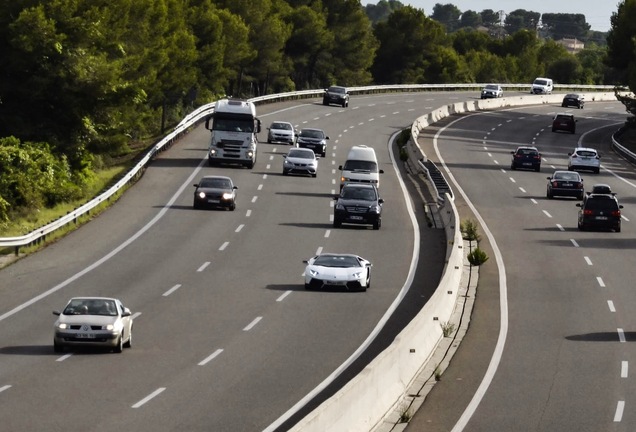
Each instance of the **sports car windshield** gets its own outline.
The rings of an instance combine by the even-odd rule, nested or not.
[[[314,261],[313,265],[327,267],[345,268],[354,267],[362,267],[358,261],[355,257],[349,256],[344,256],[324,255],[319,257]]]

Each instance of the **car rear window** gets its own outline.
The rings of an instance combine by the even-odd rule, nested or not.
[[[557,115],[556,119],[559,120],[570,120],[574,117],[567,115]]]
[[[578,156],[585,157],[596,157],[597,153],[593,151],[582,151],[580,150],[576,152]]]
[[[595,198],[588,199],[585,205],[585,209],[596,210],[604,210],[613,211],[618,209],[618,205],[616,201],[610,198],[606,198],[594,197]]]
[[[518,152],[518,154],[531,156],[535,156],[539,153],[535,150],[529,149],[519,149]]]

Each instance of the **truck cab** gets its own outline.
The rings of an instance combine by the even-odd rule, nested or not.
[[[251,102],[239,99],[223,99],[216,102],[213,114],[206,118],[205,127],[211,131],[211,138],[208,150],[208,165],[213,166],[219,164],[239,164],[251,169],[255,164],[257,156],[257,135],[261,130],[261,123],[256,114],[255,105]]]

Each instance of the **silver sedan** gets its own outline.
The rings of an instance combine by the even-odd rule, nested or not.
[[[130,310],[124,306],[119,299],[100,297],[77,297],[70,299],[63,311],[52,311],[58,318],[54,325],[54,352],[63,352],[66,346],[82,346],[105,347],[121,354],[124,347],[132,347],[132,335],[133,321]]]

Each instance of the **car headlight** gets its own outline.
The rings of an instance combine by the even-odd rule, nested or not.
[[[360,272],[354,272],[352,275],[354,278],[359,279],[361,278],[362,274],[361,270]]]
[[[222,196],[224,200],[229,200],[233,198],[233,194],[228,192],[223,193],[223,196]]]
[[[284,160],[284,165],[291,165],[292,163],[290,161],[286,160]]]
[[[317,270],[311,269],[310,268],[309,272],[312,277],[314,277],[318,276],[319,272]]]
[[[373,205],[370,207],[370,211],[376,213],[380,213],[380,206],[378,205]]]
[[[106,325],[105,329],[109,331],[113,331],[115,328],[113,324],[109,324],[107,325]]]
[[[216,149],[212,149],[209,151],[209,155],[211,156],[215,156],[217,152]]]
[[[251,158],[254,154],[254,153],[253,151],[249,151],[247,154],[247,156]]]
[[[345,208],[343,204],[339,203],[337,203],[335,207],[335,209],[340,210],[344,210]]]
[[[203,192],[199,192],[198,195],[198,197],[202,199],[206,197],[206,194]]]
[[[70,325],[69,325],[65,323],[58,323],[57,326],[57,328],[62,329],[62,330],[70,328]]]

